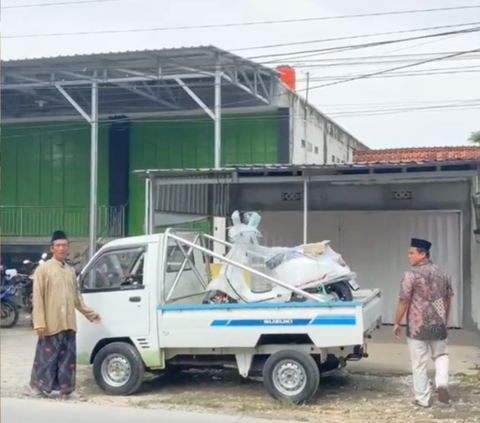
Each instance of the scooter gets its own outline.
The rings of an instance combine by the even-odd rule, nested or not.
[[[328,241],[294,247],[264,247],[259,244],[258,239],[261,235],[257,228],[260,222],[260,216],[256,213],[252,213],[242,216],[236,211],[232,216],[233,225],[229,230],[229,236],[232,246],[226,257],[230,259],[253,268],[260,272],[291,286],[316,296],[322,302],[339,301],[353,301],[353,291],[359,290],[359,286],[355,280],[356,274],[352,272],[340,255],[331,248]],[[244,272],[234,266],[223,264],[218,277],[209,284],[207,296],[204,301],[208,303],[225,302],[251,303],[266,302],[272,303],[297,302],[306,301],[304,297],[294,294],[288,289],[271,283],[262,278],[252,274],[249,283],[246,283]]]
[[[37,267],[43,265],[47,258],[47,253],[43,253],[37,263],[29,260],[24,260],[23,264],[29,266],[29,275],[22,275],[21,283],[23,284],[22,295],[22,303],[25,309],[28,313],[32,313],[33,309],[33,284],[34,274]]]

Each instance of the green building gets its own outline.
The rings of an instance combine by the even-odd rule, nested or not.
[[[145,182],[131,172],[138,169],[210,168],[233,164],[290,163],[302,160],[328,163],[327,157],[350,159],[351,152],[361,144],[282,84],[277,71],[214,47],[176,49],[8,61],[2,61],[2,123],[1,168],[2,172],[1,217],[2,252],[23,252],[31,246],[45,245],[52,231],[60,228],[66,231],[81,251],[88,246],[91,210],[96,210],[96,240],[144,233],[145,220]],[[312,118],[311,136],[326,144],[307,151],[303,133],[305,109]],[[175,205],[175,194],[171,202],[164,201],[158,212],[185,211],[185,205]],[[92,161],[98,163],[96,194],[91,198]],[[197,224],[208,230],[211,220],[206,216],[196,216]],[[308,154],[317,155],[308,160]]]

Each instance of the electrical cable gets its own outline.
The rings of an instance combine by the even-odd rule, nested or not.
[[[372,17],[423,13],[442,12],[460,10],[479,9],[480,5],[468,5],[466,6],[460,6],[439,8],[419,9],[370,13],[343,15],[315,17],[289,19],[281,20],[272,20],[252,22],[228,23],[170,27],[143,28],[116,30],[82,31],[76,32],[63,32],[40,34],[28,34],[8,36],[2,36],[2,39],[37,38],[42,37],[57,37],[91,35],[150,32],[211,29],[238,27],[246,27],[262,25],[281,24],[300,23],[333,20]]]
[[[397,39],[370,43],[358,44],[322,49],[304,51],[282,54],[291,56],[295,54],[301,54],[306,52],[313,53],[317,56],[321,54],[331,54],[332,52],[347,51],[380,46],[411,41],[415,40],[449,36],[452,34],[460,34],[478,32],[480,31],[480,27],[475,27],[456,31],[451,31],[406,38]],[[71,66],[63,69],[57,67],[47,68],[49,67],[44,65],[37,68],[43,71],[71,71]],[[198,69],[200,73],[205,72],[207,77],[211,77],[210,73],[215,69],[208,67],[203,69]],[[252,60],[264,57],[280,56],[282,55],[280,54],[257,56],[246,58],[246,60]],[[258,65],[265,65],[274,63],[278,63],[279,59],[278,57],[276,59],[259,63],[257,62]],[[170,59],[169,62],[171,67],[178,67],[179,65],[175,63],[175,61]],[[223,66],[224,71],[229,69],[239,65],[232,64],[231,66]],[[164,72],[167,73],[169,64],[164,64],[162,67]],[[10,64],[17,62],[22,62],[23,60],[10,61]],[[45,86],[51,86],[51,82],[46,82]],[[34,71],[36,67],[29,67],[29,70]],[[111,65],[111,69],[115,69],[115,65]],[[34,59],[26,59],[26,61],[36,60]],[[5,67],[6,71],[9,67]],[[108,67],[103,67],[108,70]]]
[[[313,40],[275,44],[256,46],[236,48],[237,49],[229,49],[230,52],[246,51],[284,47],[328,42],[336,41],[340,41],[372,37],[407,33],[442,29],[466,26],[478,25],[480,22],[470,22],[472,23],[467,23],[447,25],[428,27],[417,28],[411,29],[392,31],[363,34],[356,35]]]
[[[55,2],[34,4],[30,3],[31,4],[25,4],[8,6],[4,6],[0,7],[1,10],[22,9],[50,7],[59,6],[79,5],[88,4],[108,3],[129,1],[131,0],[76,0],[70,2],[66,1],[60,2]],[[140,0],[134,0],[138,2]]]
[[[372,77],[399,70],[422,65],[428,63],[444,60],[448,58],[454,57],[475,52],[480,52],[480,48],[476,48],[478,49],[469,50],[435,58],[428,59],[411,64],[404,65],[375,72],[361,75],[354,77],[349,78],[327,84],[315,86],[310,89],[317,89],[354,81],[361,79],[371,78]]]

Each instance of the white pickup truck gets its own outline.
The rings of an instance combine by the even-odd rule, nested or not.
[[[198,232],[188,232],[169,229],[163,234],[149,235],[115,240],[104,246],[85,268],[79,277],[79,286],[87,304],[100,313],[103,322],[99,325],[92,325],[80,316],[77,344],[78,364],[93,364],[94,379],[101,389],[110,395],[127,395],[135,393],[141,386],[146,371],[167,371],[197,367],[235,366],[243,378],[257,372],[262,374],[265,388],[273,398],[284,399],[297,403],[306,401],[314,395],[319,386],[321,373],[333,370],[349,361],[367,357],[366,340],[381,323],[381,290],[360,290],[354,293],[354,302],[320,302],[310,294],[290,287],[293,292],[306,298],[306,302],[268,303],[206,303],[206,288],[211,277],[209,264],[211,256],[255,274],[254,269],[218,256],[205,245],[214,238]],[[274,283],[283,283],[269,279]]]

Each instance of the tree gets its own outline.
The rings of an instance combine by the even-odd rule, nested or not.
[[[480,130],[478,131],[472,132],[467,140],[471,143],[480,145]]]

